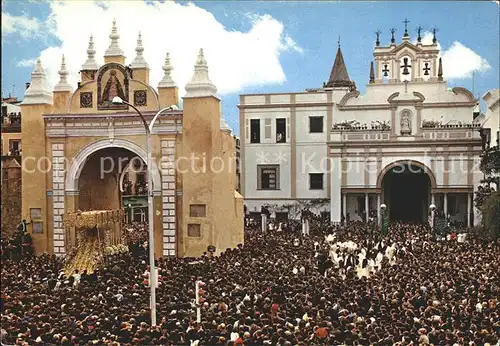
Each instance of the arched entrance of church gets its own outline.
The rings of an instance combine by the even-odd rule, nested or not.
[[[381,174],[381,184],[383,200],[387,207],[388,216],[391,221],[400,221],[408,223],[419,223],[427,221],[428,208],[430,204],[430,197],[431,189],[435,183],[434,177],[430,171],[426,166],[418,162],[408,161],[403,161],[390,164]]]
[[[90,210],[108,210],[125,209],[128,221],[147,221],[147,168],[145,162],[133,152],[124,148],[117,148],[112,147],[98,150],[89,156],[83,166],[78,181],[78,185],[79,195],[77,207],[81,211]]]

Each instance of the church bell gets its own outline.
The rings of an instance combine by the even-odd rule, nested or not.
[[[403,61],[404,61],[403,70],[402,74],[405,75],[409,75],[410,73],[408,69],[408,58],[404,58]]]
[[[425,62],[424,75],[429,75],[429,71],[430,69],[427,62],[426,64]]]

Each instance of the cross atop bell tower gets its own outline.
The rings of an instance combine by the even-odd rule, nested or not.
[[[409,40],[408,26],[408,22],[409,24],[410,22],[406,17],[405,20],[403,22],[405,25],[405,30],[403,36],[403,41],[405,41],[405,42]]]

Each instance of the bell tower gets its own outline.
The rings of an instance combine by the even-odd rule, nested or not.
[[[411,38],[408,29],[409,20],[405,19],[403,22],[405,26],[402,42],[397,45],[395,35],[397,30],[393,27],[389,31],[391,34],[390,44],[387,46],[380,45],[380,29],[376,33],[376,43],[374,51],[374,57],[375,63],[374,70],[374,78],[370,77],[370,84],[378,84],[410,82],[435,82],[442,81],[442,76],[439,76],[439,69],[438,64],[439,54],[439,50],[436,37],[437,29],[432,29],[433,39],[431,44],[423,44],[421,34],[423,29],[420,25],[416,29],[418,36],[415,44],[409,41]]]

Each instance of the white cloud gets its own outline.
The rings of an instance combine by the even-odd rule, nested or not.
[[[18,61],[16,65],[19,67],[30,67],[35,65],[36,59],[23,59],[19,61]]]
[[[9,13],[2,11],[2,36],[8,34],[17,33],[24,38],[31,38],[36,36],[40,33],[40,29],[41,25],[36,18],[29,18],[26,16],[18,16],[10,15]]]
[[[445,79],[452,80],[472,78],[472,72],[484,72],[492,68],[491,67],[488,62],[473,50],[456,41],[447,49],[443,49],[439,41],[437,43],[443,63],[443,72]],[[432,44],[433,34],[430,32],[425,32],[422,38],[422,42],[424,45],[428,45]]]
[[[448,79],[462,79],[471,78],[474,71],[479,72],[484,72],[490,69],[491,67],[487,61],[471,49],[465,46],[459,42],[455,41],[450,48],[441,53],[443,62],[443,74]]]
[[[78,72],[87,57],[86,51],[90,34],[94,36],[97,60],[102,66],[104,52],[109,45],[109,34],[113,18],[116,18],[120,38],[119,42],[126,55],[126,65],[135,58],[135,49],[138,31],[142,33],[145,60],[150,64],[150,84],[155,87],[163,76],[162,66],[167,48],[170,53],[173,69],[173,77],[182,93],[194,70],[194,66],[199,48],[203,48],[208,65],[211,79],[218,89],[219,94],[225,94],[239,92],[245,87],[282,83],[286,78],[279,60],[281,53],[286,51],[301,52],[302,50],[291,37],[284,32],[283,24],[269,15],[251,16],[252,27],[247,33],[227,29],[209,12],[193,4],[181,4],[170,1],[163,3],[156,2],[152,4],[140,1],[69,1],[50,3],[51,13],[45,26],[61,41],[60,46],[50,47],[42,51],[40,55],[42,63],[52,85],[57,84],[61,55],[65,54],[67,66],[70,72],[69,80],[75,87],[78,80]],[[80,20],[83,16],[92,20]]]

